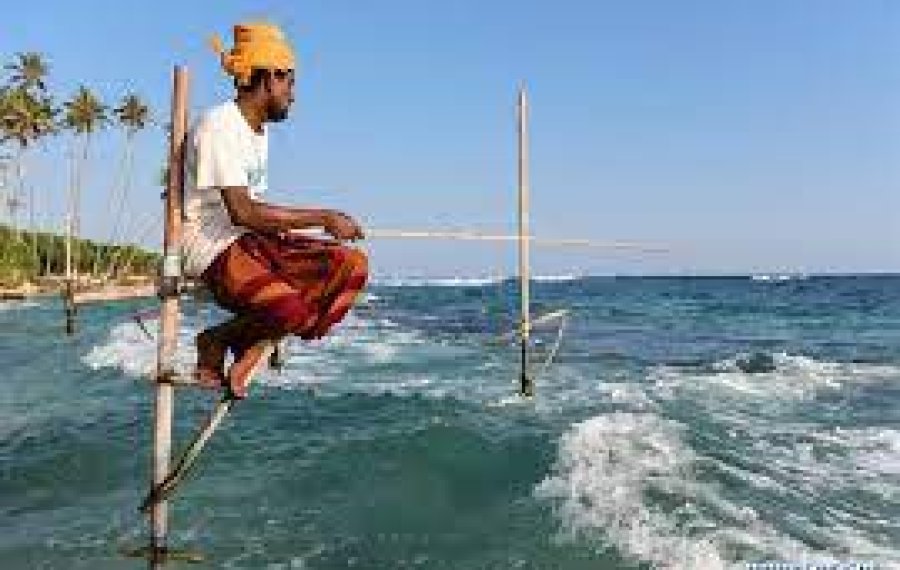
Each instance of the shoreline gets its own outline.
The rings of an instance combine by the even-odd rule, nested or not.
[[[144,298],[155,297],[157,293],[157,288],[155,283],[149,280],[126,284],[79,284],[74,295],[76,305]],[[40,284],[28,283],[18,287],[12,287],[0,288],[0,301],[23,300],[62,296],[66,285],[62,282],[49,284]]]
[[[105,286],[94,289],[81,290],[75,293],[75,305],[81,305],[100,302],[108,302],[152,297],[156,297],[157,293],[157,288],[155,284],[149,283],[144,284],[126,285],[117,285]]]

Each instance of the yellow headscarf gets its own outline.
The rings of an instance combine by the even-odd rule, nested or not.
[[[248,86],[252,69],[257,68],[280,70],[295,70],[295,56],[283,33],[277,26],[266,23],[246,23],[234,25],[234,47],[227,53],[220,38],[215,34],[211,39],[211,45],[221,58],[222,66],[226,73],[234,77],[239,86]]]

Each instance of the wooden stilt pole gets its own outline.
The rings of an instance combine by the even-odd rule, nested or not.
[[[187,104],[188,74],[186,68],[179,66],[174,71],[168,179],[165,206],[164,254],[160,288],[162,299],[155,392],[152,489],[164,481],[169,472],[172,443],[173,394],[174,388],[169,379],[172,375],[174,355],[176,347],[179,311],[178,287],[181,270],[180,246],[182,225],[182,206],[184,159],[184,149],[187,130]],[[150,510],[151,537],[150,544],[150,569],[160,568],[165,562],[167,552],[168,516],[167,501],[161,501],[154,504]]]
[[[157,504],[168,499],[175,491],[184,479],[199,457],[203,449],[218,427],[237,401],[228,393],[217,404],[213,411],[198,431],[193,440],[181,454],[174,469],[169,472],[161,483],[154,486],[145,498],[140,507],[141,512],[148,512]],[[275,341],[265,348],[264,354],[248,374],[248,386],[258,372],[271,358],[275,349]]]
[[[528,369],[528,351],[531,325],[530,318],[530,309],[529,286],[530,282],[529,253],[530,234],[529,223],[528,137],[527,128],[528,110],[525,90],[523,85],[519,90],[518,97],[518,231],[519,271],[521,315],[520,326],[521,356],[520,394],[527,397],[533,396],[533,382]]]
[[[68,336],[74,335],[75,331],[75,327],[76,307],[74,295],[74,282],[70,279],[66,279],[65,286],[63,293],[63,301],[65,317],[65,330]]]
[[[65,330],[68,335],[73,335],[75,331],[75,308],[72,258],[72,246],[74,215],[73,211],[73,198],[75,179],[75,159],[73,154],[70,158],[70,168],[71,184],[68,191],[67,204],[67,213],[65,223],[65,258],[66,262],[65,269],[65,287],[62,293],[62,297],[65,316]]]

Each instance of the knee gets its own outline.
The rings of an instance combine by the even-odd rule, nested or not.
[[[369,273],[369,269],[368,256],[361,250],[354,248],[348,248],[348,261],[351,266],[353,274],[360,276],[366,279]]]

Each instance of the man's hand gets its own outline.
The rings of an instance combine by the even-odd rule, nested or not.
[[[338,240],[354,240],[363,239],[364,235],[362,229],[356,221],[348,215],[337,211],[329,211],[325,218],[323,225],[325,231]]]

